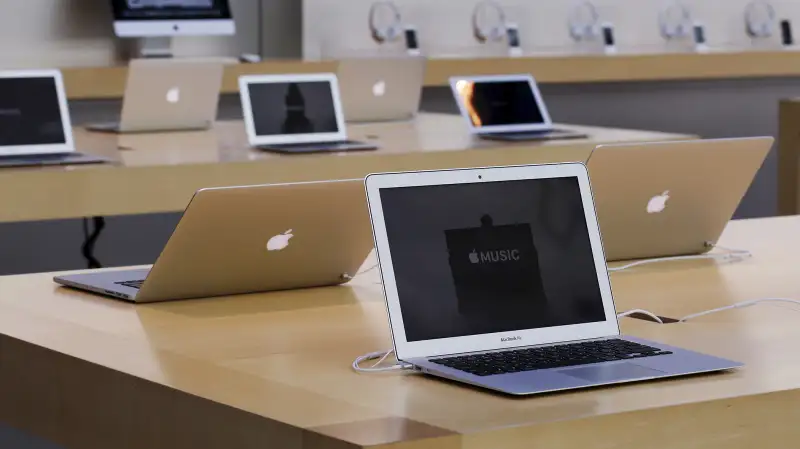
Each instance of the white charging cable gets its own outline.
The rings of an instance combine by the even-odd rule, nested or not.
[[[637,314],[642,314],[650,317],[656,322],[660,324],[665,324],[661,318],[657,315],[653,313],[643,309],[633,309],[628,311],[617,314],[618,319],[631,316]]]
[[[800,301],[792,299],[782,298],[763,298],[760,299],[744,301],[734,304],[687,315],[679,320],[679,322],[685,322],[700,317],[704,316],[729,310],[750,307],[761,303],[774,302],[789,303],[797,305],[800,305]]]
[[[365,373],[386,372],[391,371],[406,370],[413,367],[409,364],[398,362],[397,361],[391,365],[380,366],[389,356],[394,354],[394,350],[369,353],[358,357],[353,362],[352,367],[356,372]],[[360,367],[361,363],[377,359],[377,362],[368,367]]]
[[[722,262],[737,262],[752,257],[752,253],[746,250],[734,249],[723,247],[707,241],[706,245],[713,249],[717,249],[725,251],[724,253],[709,253],[697,255],[675,256],[642,260],[615,267],[609,267],[607,272],[611,273],[623,271],[639,266],[656,263],[675,261],[700,260],[710,259]]]

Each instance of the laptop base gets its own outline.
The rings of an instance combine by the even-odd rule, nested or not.
[[[548,131],[529,131],[517,132],[495,133],[480,134],[479,137],[486,140],[505,141],[539,141],[562,140],[588,138],[587,134],[576,131],[563,129],[553,129]]]
[[[21,167],[63,166],[66,165],[78,165],[107,163],[112,162],[106,158],[75,152],[68,153],[28,155],[0,156],[0,168]]]
[[[183,127],[179,129],[178,128],[160,129],[146,129],[132,130],[122,129],[120,122],[105,122],[87,125],[86,129],[93,132],[111,133],[118,134],[140,134],[153,133],[176,132],[199,131],[204,131],[211,128],[210,124],[199,126]]]
[[[361,151],[368,151],[377,150],[378,146],[373,144],[362,142],[348,140],[346,141],[306,143],[294,144],[277,144],[256,146],[259,150],[288,154],[300,154],[334,152]]]
[[[503,369],[504,372],[492,375],[478,375],[440,365],[428,359],[409,360],[416,370],[427,374],[492,390],[509,395],[522,396],[635,382],[655,380],[731,370],[742,366],[741,363],[711,356],[663,344],[628,336],[614,336],[613,338],[626,342],[659,348],[660,355],[641,357],[632,354],[628,359],[526,371],[506,372],[515,370]],[[537,347],[547,350],[548,345]],[[597,353],[601,358],[605,354]]]

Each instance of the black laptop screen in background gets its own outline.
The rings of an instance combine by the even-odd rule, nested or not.
[[[232,19],[229,2],[225,0],[112,0],[112,4],[115,20],[122,21],[178,20]]]
[[[545,120],[537,102],[529,82],[525,80],[519,81],[463,81],[466,85],[458,90],[469,117],[474,127],[500,126],[534,124],[543,124]]]
[[[0,147],[11,146],[43,145],[60,144],[66,143],[66,137],[64,133],[56,80],[51,77],[36,77],[34,78],[0,78]]]
[[[380,189],[380,196],[407,341],[418,341],[605,321],[605,315],[578,180],[572,177],[562,178]]]
[[[269,83],[251,83],[248,88],[255,131],[256,136],[329,133],[339,133],[331,83],[327,81],[309,81],[303,82]]]

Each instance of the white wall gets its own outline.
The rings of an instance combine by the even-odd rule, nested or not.
[[[118,62],[120,42],[113,34],[109,2],[105,0],[1,0],[0,5],[0,68],[31,68],[109,65]],[[276,16],[258,18],[258,0],[232,0],[233,13],[236,19],[238,32],[236,37],[214,37],[180,38],[175,40],[174,49],[177,56],[236,56],[243,52],[258,52],[258,28],[261,23],[269,26],[270,20],[282,21]],[[266,3],[296,3],[296,0],[262,0]]]
[[[310,60],[330,53],[331,48],[340,53],[344,51],[375,51],[379,46],[371,39],[368,26],[368,16],[373,0],[303,0],[303,55]],[[490,51],[476,42],[473,36],[472,15],[478,0],[394,0],[406,22],[415,24],[419,28],[421,44],[426,54],[433,57],[489,55]],[[508,20],[518,24],[525,53],[559,52],[564,53],[578,53],[581,48],[570,39],[567,25],[569,13],[580,2],[576,0],[496,0],[504,9]],[[613,22],[615,28],[618,47],[625,52],[650,52],[667,51],[676,47],[665,43],[660,34],[658,23],[659,13],[671,0],[592,0],[603,21]],[[708,44],[712,47],[727,48],[749,46],[751,42],[744,29],[744,8],[751,0],[683,0],[692,11],[694,19],[706,24]],[[795,35],[800,39],[800,0],[772,0],[779,17],[791,19],[796,29]],[[775,45],[780,41],[777,35],[771,44]]]

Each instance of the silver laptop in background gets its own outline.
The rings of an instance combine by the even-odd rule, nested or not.
[[[89,125],[88,129],[94,131],[128,133],[197,130],[209,129],[216,119],[220,92],[224,71],[224,64],[220,61],[188,59],[153,60],[139,59],[130,62],[126,87],[119,122],[101,123]]]
[[[742,365],[728,360],[620,334],[619,326],[586,167],[579,163],[555,164],[378,174],[366,177],[367,194],[396,357],[421,372],[509,394],[524,395],[640,381],[731,369]]]
[[[156,262],[148,269],[97,271],[54,277],[55,282],[66,286],[138,303],[219,296],[342,284],[354,276],[373,248],[369,219],[364,202],[363,180],[332,181],[202,189],[196,193]]]
[[[395,57],[354,58],[340,60],[338,73],[345,119],[348,123],[410,120],[417,114],[419,107],[425,75],[426,61],[424,57],[399,56]]]
[[[75,146],[73,132],[62,73],[57,70],[28,70],[24,71],[0,71],[0,168],[32,166],[87,164],[112,162],[105,158],[77,152]]]

